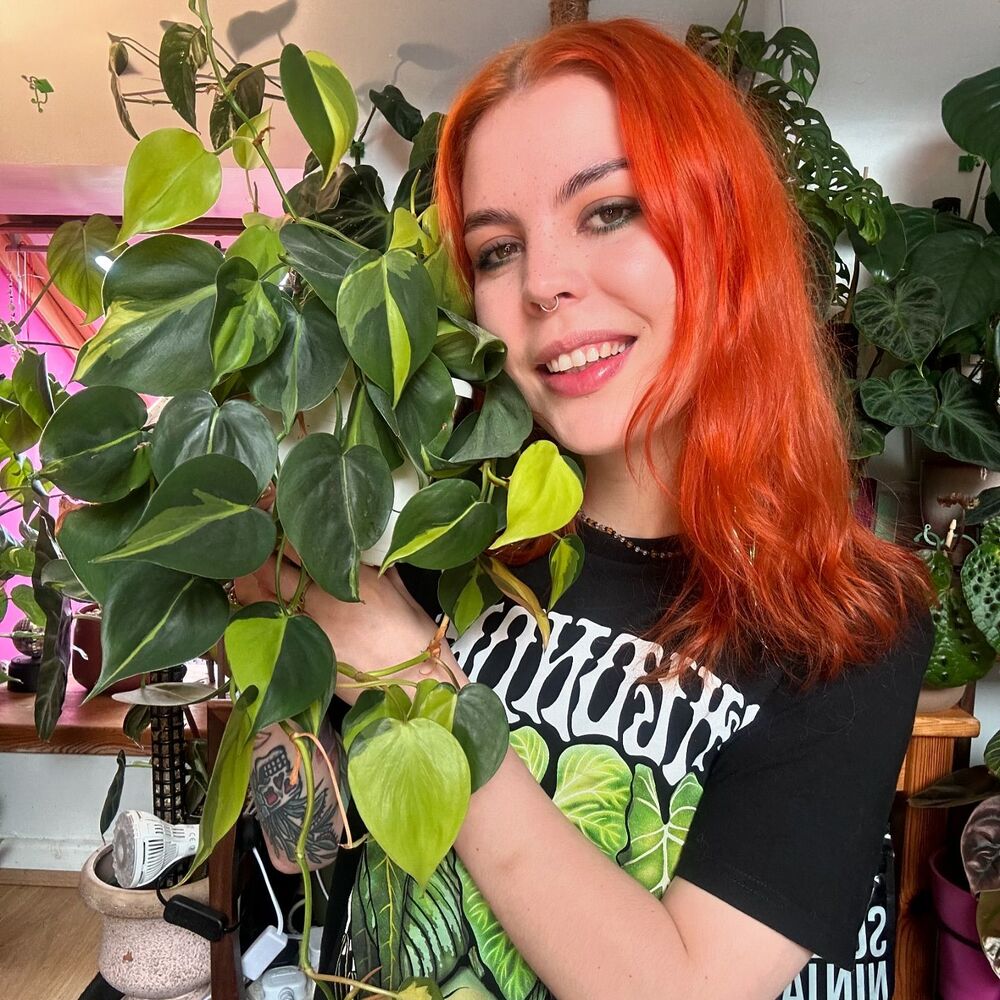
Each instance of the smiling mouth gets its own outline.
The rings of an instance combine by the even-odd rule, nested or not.
[[[577,349],[552,359],[548,362],[537,366],[538,370],[544,375],[578,374],[597,363],[627,352],[634,343],[636,337],[623,340],[608,341]]]

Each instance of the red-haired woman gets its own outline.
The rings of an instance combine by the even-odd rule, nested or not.
[[[457,96],[442,131],[435,185],[443,232],[474,296],[477,321],[506,341],[508,372],[526,396],[541,431],[584,460],[586,495],[576,527],[588,553],[582,577],[550,615],[553,637],[544,651],[530,615],[507,599],[490,608],[450,647],[462,677],[492,685],[508,709],[513,746],[496,775],[478,791],[434,889],[404,913],[390,943],[356,896],[351,928],[375,957],[397,948],[401,966],[471,998],[594,1000],[620,997],[713,1000],[892,996],[892,851],[886,840],[890,806],[930,648],[929,585],[920,560],[871,534],[853,516],[851,479],[837,406],[837,372],[807,292],[802,227],[763,140],[737,95],[708,64],[647,23],[625,19],[565,26],[493,57]],[[435,621],[394,579],[364,572],[361,605],[342,605],[311,589],[306,610],[330,629],[340,658],[362,668],[403,660],[428,643]],[[547,561],[541,556],[516,570],[544,593]]]

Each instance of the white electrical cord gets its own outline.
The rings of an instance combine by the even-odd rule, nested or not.
[[[283,934],[284,919],[261,857],[256,847],[253,847],[252,850],[259,866],[268,892],[270,896],[275,912],[276,918],[276,927],[278,934]]]

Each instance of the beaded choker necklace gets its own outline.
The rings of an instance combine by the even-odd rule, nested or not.
[[[591,527],[609,535],[626,547],[645,557],[666,560],[676,555],[676,551],[665,551],[641,547],[612,528],[594,520],[579,510],[576,517]]]

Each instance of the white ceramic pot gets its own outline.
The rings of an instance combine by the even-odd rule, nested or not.
[[[98,966],[101,974],[110,985],[126,994],[125,1000],[200,1000],[210,984],[210,942],[197,934],[166,922],[162,919],[163,906],[152,889],[122,889],[115,882],[112,863],[111,845],[105,845],[89,857],[81,872],[80,893],[86,905],[100,914],[103,921]],[[209,898],[208,878],[203,878],[183,886],[162,890],[165,898],[180,894],[206,904]]]
[[[955,687],[941,688],[922,687],[918,698],[917,713],[932,713],[946,710],[956,705],[964,695],[967,685],[963,684]]]

